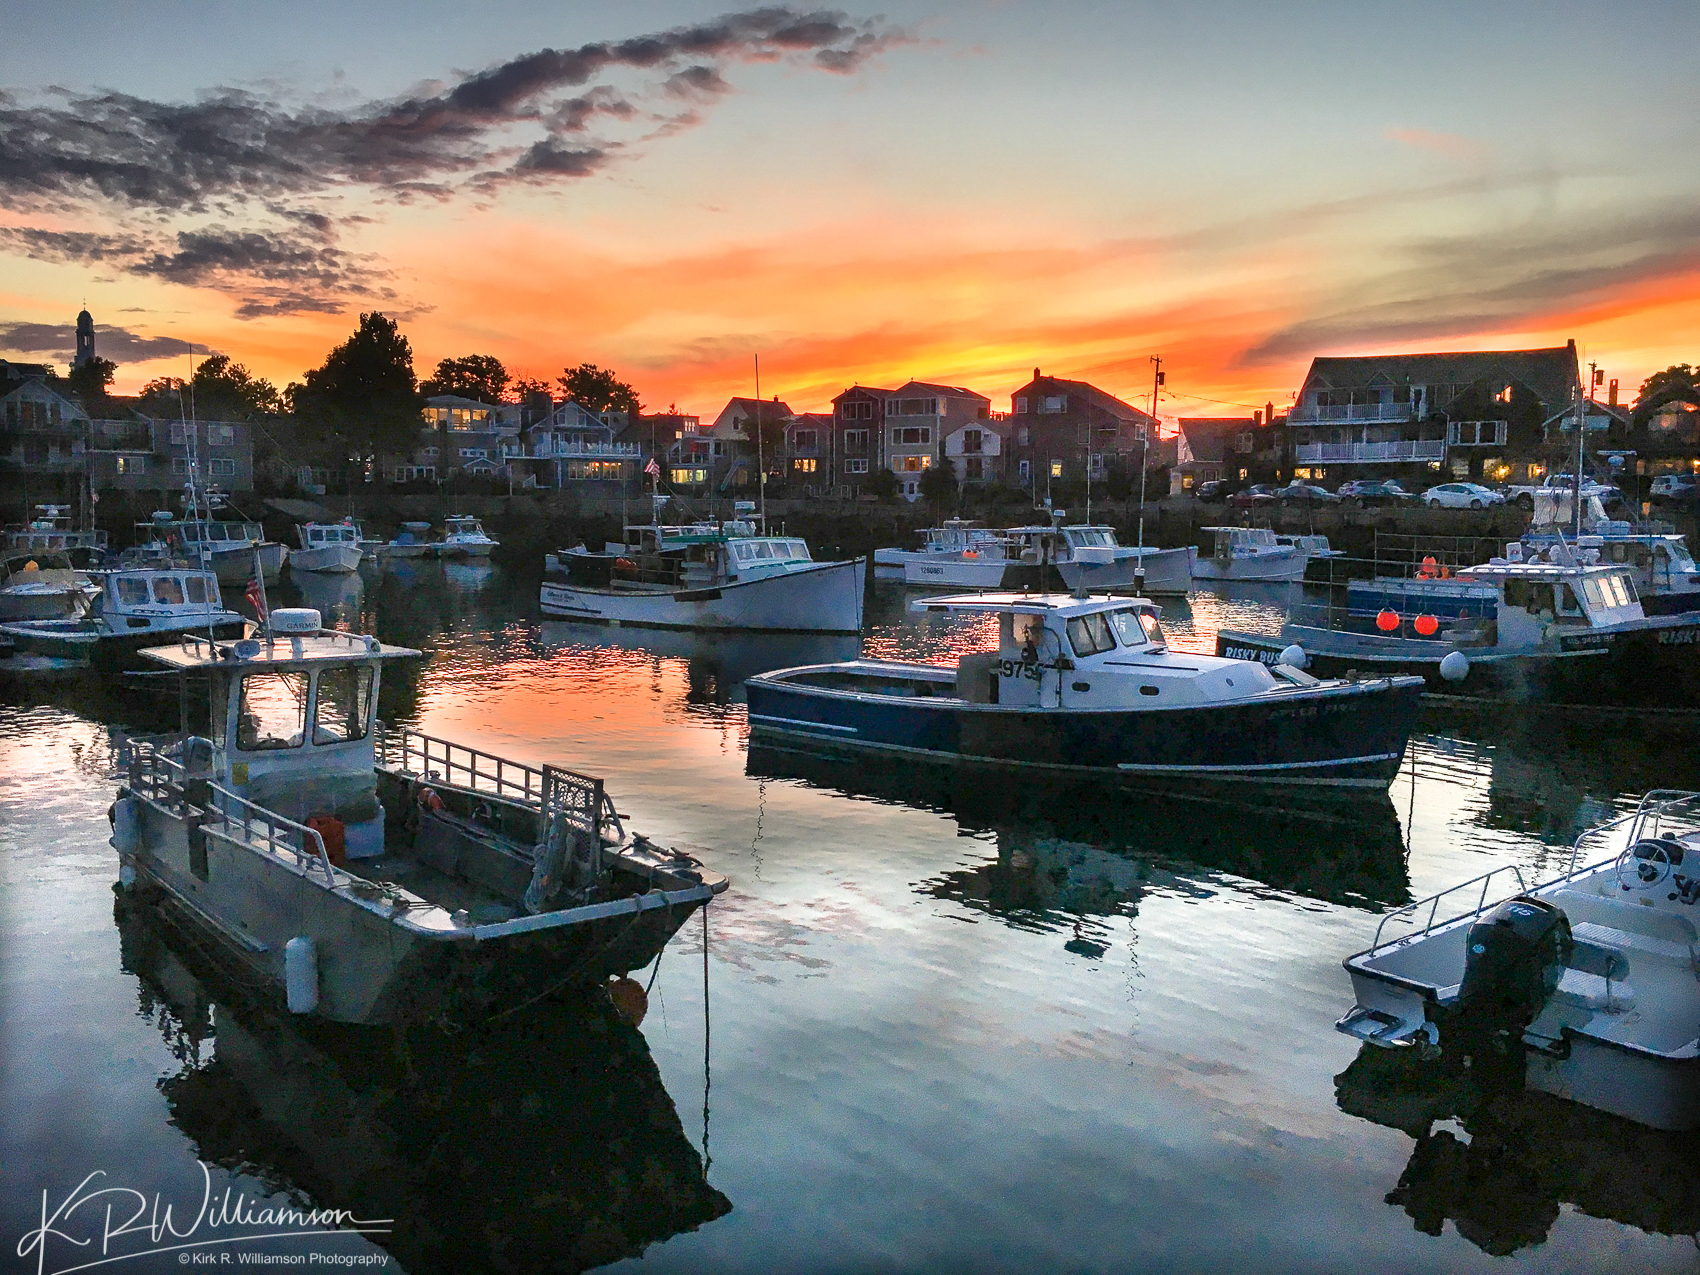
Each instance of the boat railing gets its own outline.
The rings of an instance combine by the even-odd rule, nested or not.
[[[1520,865],[1509,864],[1499,866],[1481,875],[1425,898],[1407,904],[1384,915],[1377,928],[1374,940],[1364,955],[1372,954],[1383,947],[1412,937],[1416,926],[1421,922],[1420,936],[1426,936],[1435,928],[1447,926],[1460,919],[1478,914],[1487,909],[1489,889],[1495,878],[1514,877],[1520,894],[1527,891],[1527,881]],[[1440,918],[1440,902],[1457,894],[1461,903],[1472,892],[1479,893],[1476,906]],[[1406,932],[1383,939],[1383,935],[1389,925],[1404,922],[1409,928]],[[1501,897],[1496,893],[1492,901],[1497,904]],[[1421,916],[1426,908],[1426,919]]]
[[[549,765],[537,767],[403,727],[389,727],[380,723],[377,730],[378,755],[387,767],[438,780],[447,785],[502,798],[535,809],[549,826],[560,822],[584,833],[597,844],[604,828],[612,825],[615,841],[624,839],[623,825],[603,787],[603,780]]]
[[[1567,880],[1607,856],[1592,849],[1619,829],[1624,830],[1623,845],[1632,845],[1645,838],[1661,836],[1673,822],[1681,820],[1691,832],[1700,821],[1700,792],[1685,790],[1648,790],[1634,810],[1583,831],[1575,840],[1567,869],[1561,879]]]
[[[276,813],[211,782],[214,745],[202,737],[168,735],[130,738],[120,753],[120,761],[127,767],[130,790],[181,817],[188,817],[191,806],[201,810],[200,831],[212,830],[254,849],[262,849],[277,858],[290,857],[302,875],[320,866],[329,885],[335,886],[336,878],[320,832]],[[204,768],[187,764],[198,755],[207,759]],[[171,748],[179,750],[180,759],[167,754]]]

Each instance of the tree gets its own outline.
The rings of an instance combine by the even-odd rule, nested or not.
[[[372,459],[409,452],[417,445],[423,424],[410,347],[394,321],[378,312],[362,314],[354,335],[331,351],[322,367],[306,372],[303,384],[290,386],[289,397],[293,410],[326,447],[345,457]]]
[[[625,412],[634,418],[643,410],[636,391],[630,384],[620,380],[613,371],[585,362],[575,368],[566,368],[557,381],[566,398],[577,403],[591,413],[595,414],[610,410]]]
[[[926,468],[919,481],[920,495],[942,512],[956,500],[958,489],[953,463],[948,456],[941,458],[940,464]]]
[[[455,359],[444,359],[439,362],[433,376],[419,385],[420,393],[427,396],[444,394],[461,396],[492,405],[503,402],[510,384],[511,376],[497,357],[486,355],[469,355]]]
[[[897,477],[890,469],[882,467],[872,474],[864,486],[865,491],[874,495],[882,501],[891,501],[897,497],[899,489]]]
[[[193,414],[200,419],[223,420],[251,420],[257,417],[277,415],[283,410],[283,397],[274,385],[224,354],[213,354],[203,361],[188,380],[172,377],[157,378],[144,386],[141,393],[141,410],[150,416],[163,417]]]
[[[1685,402],[1700,407],[1700,371],[1687,364],[1678,364],[1653,374],[1642,384],[1634,407],[1633,422],[1637,427],[1644,427],[1650,418],[1663,407],[1672,402]]]
[[[109,388],[115,378],[116,364],[111,360],[95,356],[70,370],[67,381],[70,390],[82,400],[86,410],[91,410],[106,399]]]
[[[508,387],[508,393],[511,401],[526,402],[533,396],[541,394],[546,397],[551,397],[551,388],[548,382],[537,378],[521,377],[511,381]]]

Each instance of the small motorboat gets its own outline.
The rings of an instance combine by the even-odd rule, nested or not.
[[[1653,791],[1634,810],[1582,833],[1562,873],[1532,887],[1519,866],[1506,865],[1384,915],[1369,946],[1345,959],[1357,1003],[1336,1025],[1338,1030],[1375,1046],[1447,1051],[1473,1060],[1472,1073],[1499,1072],[1507,1085],[1545,1091],[1658,1129],[1683,1130],[1700,1127],[1700,946],[1695,909],[1700,902],[1700,792]]]
[[[1006,528],[991,542],[950,555],[911,559],[904,567],[907,583],[967,588],[1044,591],[1055,588],[1185,594],[1190,578],[1188,550],[1120,545],[1112,526],[1062,523],[1064,511],[1053,512],[1053,525]]]
[[[297,526],[300,545],[290,556],[289,564],[292,571],[338,574],[356,572],[363,555],[359,529],[351,522],[325,524],[313,522]]]
[[[485,533],[479,520],[475,517],[464,515],[456,515],[445,518],[445,535],[436,547],[438,556],[445,559],[489,557],[499,542]]]
[[[97,591],[86,613],[74,618],[18,621],[0,624],[0,633],[12,640],[19,655],[37,656],[112,671],[146,667],[136,653],[190,631],[222,641],[243,637],[248,620],[223,606],[216,575],[203,567],[161,565],[149,567],[104,569],[87,573]]]
[[[1202,528],[1213,535],[1213,552],[1207,556],[1198,553],[1195,547],[1189,549],[1190,576],[1195,579],[1234,581],[1275,581],[1302,580],[1317,540],[1326,548],[1326,537],[1282,537],[1267,528],[1219,526]]]
[[[795,746],[872,751],[1038,774],[1097,774],[1135,782],[1256,784],[1384,790],[1396,772],[1416,718],[1421,679],[1409,677],[1321,681],[1282,661],[1270,667],[1169,649],[1155,603],[1141,599],[1043,594],[991,593],[915,600],[915,612],[990,614],[998,619],[998,649],[961,656],[956,667],[864,660],[789,669],[752,677],[746,685],[752,739],[784,740]]]
[[[625,830],[599,779],[549,766],[538,768],[408,729],[387,729],[375,718],[383,664],[421,653],[322,626],[318,611],[293,607],[272,612],[262,636],[231,643],[190,636],[144,653],[158,667],[210,681],[210,733],[133,740],[113,817],[121,888],[150,897],[196,925],[241,975],[295,1012],[347,1023],[406,1022],[449,1010],[475,1020],[577,985],[646,966],[690,915],[728,884],[695,860]]]
[[[1562,545],[1551,560],[1521,561],[1500,558],[1459,571],[1451,578],[1415,582],[1403,598],[1405,609],[1343,617],[1340,628],[1288,623],[1276,634],[1220,629],[1217,639],[1218,655],[1270,663],[1297,647],[1306,667],[1323,676],[1357,671],[1422,676],[1436,695],[1548,705],[1656,709],[1665,712],[1700,712],[1700,612],[1646,616],[1627,567],[1577,559]]]
[[[989,551],[1000,544],[999,533],[985,528],[980,522],[960,519],[948,519],[939,527],[921,531],[922,545],[920,549],[905,549],[893,546],[876,549],[874,556],[874,574],[876,580],[902,581],[906,579],[906,567],[911,563],[939,562],[961,557],[965,551],[972,552],[977,559],[982,548]]]
[[[548,556],[539,598],[542,613],[553,618],[678,629],[857,634],[861,630],[866,559],[815,562],[805,541],[797,536],[758,534],[754,523],[733,521],[679,526],[647,525],[626,527],[624,543],[608,543],[601,554],[578,548]]]
[[[431,539],[429,522],[411,521],[403,523],[400,532],[381,551],[383,558],[421,558],[435,556],[438,545]]]
[[[98,590],[91,584],[86,572],[76,569],[68,553],[61,550],[28,550],[8,553],[0,559],[0,621],[74,618],[82,614]]]

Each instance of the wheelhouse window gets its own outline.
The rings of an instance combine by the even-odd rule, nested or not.
[[[237,747],[244,751],[282,750],[301,746],[304,741],[309,679],[304,671],[266,671],[244,673],[240,684],[237,725]]]
[[[155,602],[164,605],[181,605],[185,600],[182,580],[174,576],[159,576],[154,579],[153,593]]]
[[[116,582],[119,601],[121,605],[146,605],[149,601],[149,593],[148,584],[145,578],[129,577],[119,577]]]
[[[207,578],[202,575],[189,575],[184,578],[185,589],[188,602],[197,605],[205,604],[208,600],[208,587]]]
[[[1160,632],[1157,628],[1155,617],[1146,615],[1136,608],[1129,608],[1111,612],[1111,620],[1123,646],[1131,647],[1143,645],[1150,641],[1162,641]]]
[[[1077,656],[1085,657],[1114,649],[1116,644],[1108,617],[1101,611],[1068,619],[1067,630],[1071,644]]]
[[[314,744],[319,745],[364,739],[368,729],[368,708],[372,683],[372,669],[368,666],[345,665],[328,668],[319,673],[315,715]]]

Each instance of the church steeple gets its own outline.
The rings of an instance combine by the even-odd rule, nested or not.
[[[95,356],[93,318],[86,308],[79,312],[76,322],[76,352],[72,364],[73,368],[81,367]]]

